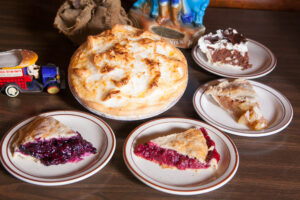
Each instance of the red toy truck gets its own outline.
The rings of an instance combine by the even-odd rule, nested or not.
[[[15,97],[21,92],[40,92],[44,90],[51,94],[55,94],[58,93],[62,85],[61,83],[59,69],[56,65],[49,65],[41,66],[35,65],[36,60],[37,62],[38,57],[36,53],[32,51],[23,49],[15,49],[8,51],[4,52],[0,52],[0,90],[10,97]]]

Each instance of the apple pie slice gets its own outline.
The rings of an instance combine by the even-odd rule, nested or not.
[[[220,159],[220,156],[215,147],[215,143],[208,135],[204,128],[196,129],[193,128],[181,133],[176,133],[161,137],[151,140],[147,143],[138,145],[134,153],[138,156],[150,161],[157,163],[164,168],[176,168],[181,170],[190,169],[200,169],[207,168],[211,166],[217,168],[218,163]]]
[[[24,127],[19,130],[12,144],[13,156],[18,155],[25,158],[30,158],[35,161],[39,161],[46,166],[53,165],[63,164],[69,162],[75,162],[79,161],[83,159],[82,157],[97,153],[96,152],[96,148],[89,142],[83,139],[81,135],[77,132],[71,129],[52,117],[37,116],[34,120]]]
[[[238,123],[247,125],[250,129],[259,130],[263,129],[267,127],[267,120],[263,116],[259,104],[257,100],[257,95],[255,91],[249,81],[242,79],[236,79],[232,81],[225,80],[214,86],[211,86],[207,89],[206,94],[210,94],[216,102],[236,119]]]

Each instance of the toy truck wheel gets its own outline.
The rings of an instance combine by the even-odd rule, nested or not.
[[[18,96],[19,92],[18,88],[14,86],[10,85],[6,87],[5,90],[6,95],[10,97],[14,97]]]
[[[56,85],[51,85],[47,87],[47,92],[50,94],[57,94],[60,90],[60,88]]]

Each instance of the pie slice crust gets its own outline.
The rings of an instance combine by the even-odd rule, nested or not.
[[[197,129],[193,128],[180,133],[176,133],[165,136],[159,137],[155,139],[151,140],[147,143],[138,145],[134,153],[138,156],[158,164],[163,168],[176,168],[180,170],[193,169],[203,169],[211,167],[217,168],[220,156],[215,147],[215,143],[209,136],[204,128]]]
[[[206,94],[211,95],[216,102],[225,110],[229,113],[236,119],[238,123],[247,125],[250,129],[257,130],[265,129],[267,126],[267,120],[263,116],[259,104],[257,100],[257,95],[255,91],[249,81],[242,79],[236,79],[231,81],[225,80],[216,85],[211,86],[207,89]]]
[[[52,117],[38,116],[32,121],[27,125],[23,127],[17,132],[11,147],[14,158],[17,155],[23,158],[28,158],[41,163],[47,166],[52,165],[64,164],[68,162],[77,162],[83,159],[82,157],[91,155],[96,153],[96,149],[91,143],[87,141],[82,138],[81,134],[71,129],[62,123]]]

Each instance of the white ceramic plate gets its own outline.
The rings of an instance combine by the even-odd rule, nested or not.
[[[246,39],[248,40],[248,45],[249,63],[252,64],[252,68],[245,70],[233,69],[229,67],[220,67],[214,66],[208,62],[206,55],[201,51],[198,45],[193,48],[192,53],[193,58],[197,64],[206,70],[214,74],[225,77],[234,78],[239,78],[252,79],[261,77],[266,75],[272,71],[276,67],[277,60],[273,53],[265,46],[256,41],[250,39]]]
[[[208,86],[216,84],[220,81],[225,79],[218,79],[205,84],[199,88],[197,90],[194,95],[193,102],[194,107],[199,116],[207,122],[212,125],[226,132],[237,135],[242,136],[253,137],[257,137],[266,136],[277,133],[284,129],[291,122],[293,115],[293,110],[291,105],[287,98],[279,92],[272,88],[263,84],[253,81],[249,81],[252,85],[258,96],[258,101],[264,117],[268,120],[268,126],[266,129],[257,131],[249,129],[247,126],[237,123],[232,116],[218,105],[213,99],[210,95],[206,95],[205,92]]]
[[[207,124],[197,120],[182,118],[162,118],[147,122],[138,127],[130,133],[125,142],[123,149],[123,156],[126,164],[131,172],[140,180],[147,185],[153,188],[163,192],[180,195],[194,195],[212,191],[226,184],[236,173],[239,163],[239,159],[238,152],[234,144],[229,137],[215,128]],[[134,150],[138,144],[144,143],[151,139],[161,136],[186,130],[193,127],[204,127],[207,131],[212,140],[216,143],[216,148],[220,155],[221,159],[220,160],[218,170],[211,168],[198,170],[198,172],[190,170],[164,169],[152,162],[139,157],[134,154]]]
[[[44,166],[42,164],[18,157],[13,158],[10,148],[13,139],[17,130],[33,120],[34,116],[19,123],[9,130],[1,140],[0,149],[0,156],[2,164],[10,174],[23,181],[34,184],[48,186],[64,185],[80,181],[91,176],[103,168],[110,160],[114,152],[116,144],[116,140],[112,130],[102,119],[83,112],[73,111],[54,111],[40,114],[44,116],[51,116],[73,129],[81,134],[83,138],[92,143],[97,150],[96,154],[86,157],[78,163],[68,163],[61,165]]]

